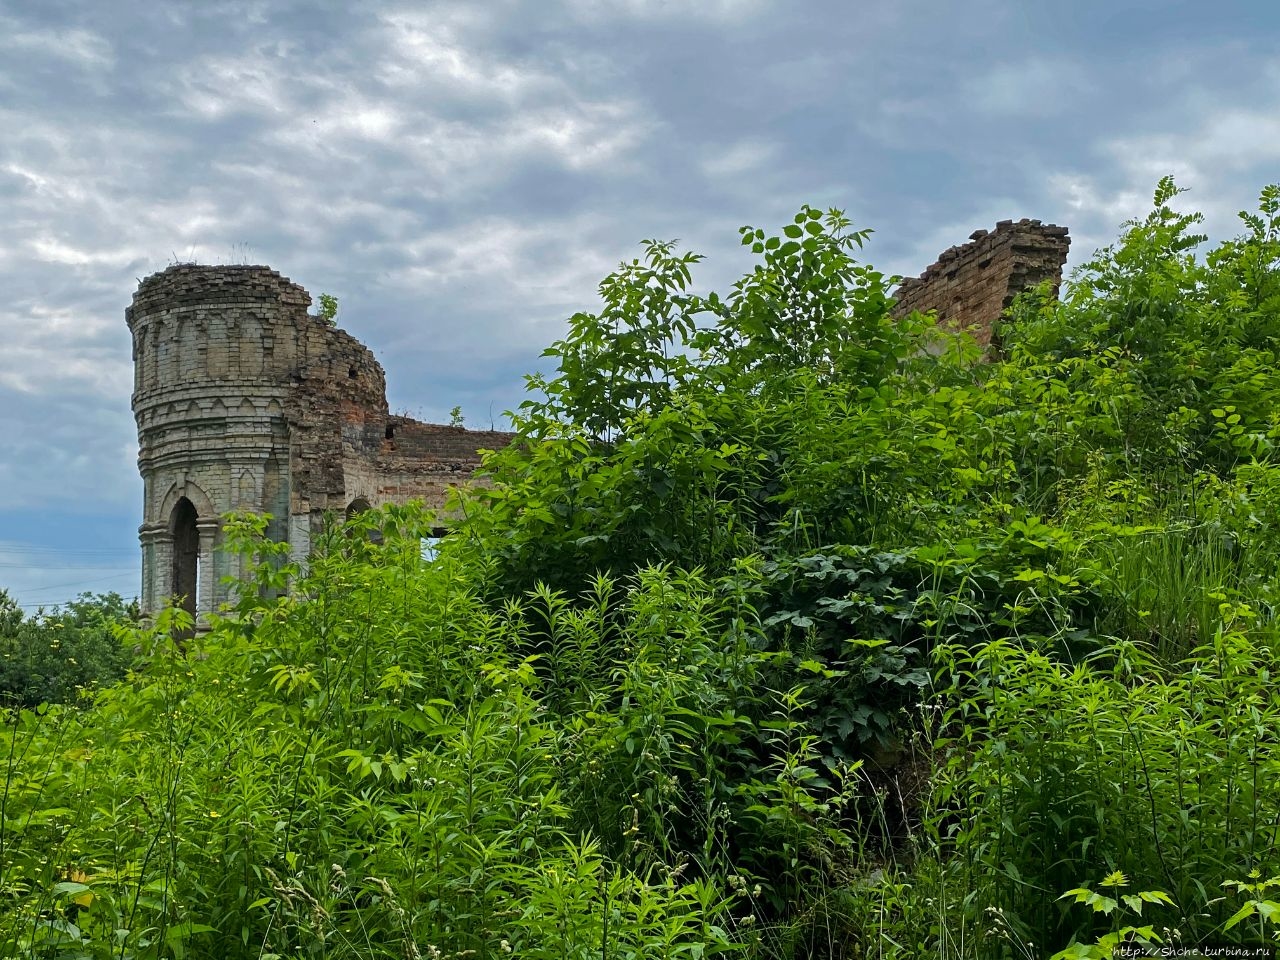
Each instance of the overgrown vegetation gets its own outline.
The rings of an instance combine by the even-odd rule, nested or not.
[[[26,614],[4,590],[0,589],[0,706],[33,708],[43,703],[87,703],[98,688],[123,679],[132,660],[132,652],[120,644],[112,628],[120,622],[137,621],[139,614],[136,604],[128,603],[117,593],[95,595],[86,593],[66,604]]]
[[[288,565],[258,517],[229,520],[227,545],[256,559],[236,606],[188,643],[181,611],[119,630],[119,644],[142,657],[125,681],[98,692],[92,707],[8,711],[0,817],[0,954],[33,957],[1107,957],[1119,943],[1276,942],[1271,888],[1280,880],[1280,710],[1273,697],[1280,506],[1280,188],[1267,187],[1243,234],[1198,258],[1197,216],[1175,212],[1176,187],[1163,180],[1152,211],[1079,271],[1062,301],[1029,294],[1005,318],[997,359],[921,316],[892,317],[889,279],[854,259],[866,238],[838,212],[804,208],[779,236],[743,228],[759,265],[723,296],[689,293],[697,257],[657,242],[601,283],[601,311],[576,315],[516,418],[518,442],[486,458],[490,484],[458,497],[454,532],[426,562],[419,546],[436,521],[413,507],[364,513],[327,534],[305,573]]]

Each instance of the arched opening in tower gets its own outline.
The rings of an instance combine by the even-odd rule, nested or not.
[[[171,531],[173,539],[173,557],[170,596],[177,598],[177,604],[194,617],[197,611],[197,597],[199,546],[198,517],[196,509],[189,499],[182,497],[174,507],[170,520]]]

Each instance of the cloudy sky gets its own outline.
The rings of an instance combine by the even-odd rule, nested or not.
[[[31,608],[90,590],[137,594],[136,530],[141,508],[125,308],[139,279],[177,260],[268,264],[310,289],[339,297],[341,324],[369,345],[387,369],[392,410],[440,421],[459,403],[469,425],[487,427],[520,401],[524,375],[574,311],[593,307],[596,282],[645,238],[676,239],[707,256],[700,286],[720,289],[748,267],[735,232],[743,224],[778,227],[803,203],[840,207],[876,233],[866,257],[884,270],[913,275],[976,228],[1027,215],[1071,227],[1074,263],[1114,236],[1121,221],[1143,212],[1158,177],[1175,174],[1217,238],[1235,233],[1234,215],[1280,174],[1280,12],[1275,1],[977,0],[492,0],[393,2],[270,0],[0,0],[0,524],[0,583]]]

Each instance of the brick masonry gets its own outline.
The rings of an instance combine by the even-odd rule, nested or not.
[[[132,335],[135,372],[133,406],[139,434],[139,469],[144,482],[144,506],[140,537],[143,562],[142,607],[153,611],[181,592],[184,605],[201,619],[230,598],[222,578],[243,576],[239,560],[217,549],[222,539],[221,517],[232,510],[271,514],[269,536],[288,545],[294,558],[305,559],[326,514],[417,500],[440,509],[451,487],[470,479],[480,464],[480,450],[505,447],[513,434],[425,423],[389,414],[384,370],[363,343],[307,312],[312,300],[305,290],[266,266],[205,266],[175,265],[142,281],[125,316]],[[971,331],[982,345],[991,347],[993,324],[1017,293],[1047,279],[1057,291],[1069,243],[1066,228],[1024,220],[999,222],[994,231],[976,231],[967,244],[948,250],[918,278],[904,280],[897,290],[896,313],[936,310],[940,321]]]
[[[936,311],[940,323],[969,331],[982,347],[999,347],[993,340],[995,322],[1018,294],[1048,280],[1056,297],[1070,244],[1067,228],[1028,219],[999,221],[993,231],[979,230],[972,234],[969,243],[948,249],[917,278],[905,279],[897,289],[895,312],[901,315],[913,311]]]

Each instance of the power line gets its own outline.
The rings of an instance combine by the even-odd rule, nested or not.
[[[0,569],[31,570],[65,569],[104,570],[117,569],[121,563],[107,563],[81,562],[71,561],[58,563],[12,563],[0,562]]]
[[[118,552],[126,548],[117,546],[91,546],[78,543],[72,545],[60,546],[50,544],[24,540],[6,539],[0,538],[0,549],[8,549],[41,550],[58,552],[65,550],[87,552]]]
[[[137,571],[129,571],[106,577],[45,586],[21,591],[23,597],[28,597],[32,594],[55,590],[63,591],[74,588],[81,588],[127,578],[138,579],[140,575]],[[18,608],[28,610],[42,607],[63,606],[77,599],[79,593],[92,592],[80,589],[76,596],[61,600],[50,599],[15,603]]]
[[[47,592],[53,590],[57,590],[116,579],[128,576],[139,576],[139,570],[121,571],[111,575],[90,580],[79,580],[61,584],[39,586],[24,590],[24,594]]]
[[[0,548],[7,548],[56,551],[69,550],[78,550],[88,552],[116,552],[125,548],[118,546],[95,546],[86,544],[82,542],[66,543],[59,545],[53,543],[0,538]]]
[[[62,549],[52,548],[14,548],[0,545],[0,557],[11,558],[46,558],[54,560],[60,560],[68,558],[105,559],[128,556],[137,553],[137,548],[123,548],[111,550],[98,550],[75,548]]]

